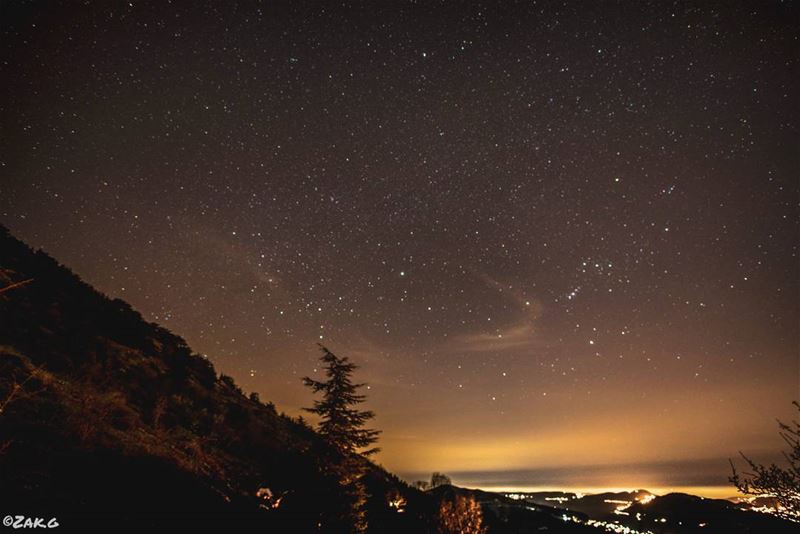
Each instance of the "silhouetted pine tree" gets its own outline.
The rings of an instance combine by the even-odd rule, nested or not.
[[[304,384],[312,389],[314,393],[322,393],[322,399],[314,401],[314,406],[305,410],[320,416],[318,431],[338,452],[337,458],[331,458],[327,465],[327,474],[335,478],[341,489],[341,498],[345,501],[341,513],[327,519],[328,523],[322,527],[327,531],[361,533],[366,531],[365,505],[367,497],[365,489],[361,481],[366,465],[364,456],[376,453],[379,449],[374,447],[363,450],[376,442],[380,431],[363,427],[365,423],[374,417],[374,412],[355,408],[366,399],[358,391],[365,384],[353,383],[351,377],[357,366],[344,357],[338,357],[320,344],[323,354],[321,358],[326,372],[327,381],[317,381],[305,376]]]

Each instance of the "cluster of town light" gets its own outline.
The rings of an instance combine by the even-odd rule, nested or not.
[[[745,502],[751,503],[747,510],[772,515],[784,519],[798,523],[800,523],[800,513],[787,509],[777,502],[773,505],[769,505],[765,504],[759,505],[754,504],[756,497],[748,497]]]
[[[649,530],[639,530],[617,523],[595,520],[591,519],[584,522],[580,518],[564,513],[561,517],[562,521],[581,523],[603,529],[608,532],[613,532],[619,534],[654,534]],[[749,497],[739,501],[750,503],[748,510],[772,515],[800,523],[800,514],[789,510],[777,503],[773,505],[755,505],[756,497]],[[656,496],[648,493],[631,501],[627,500],[605,499],[605,503],[617,505],[613,511],[615,515],[629,516],[631,512],[627,511],[634,502],[645,505],[655,500]],[[545,500],[555,502],[559,504],[583,497],[583,494],[570,495],[568,494],[564,496],[546,497]],[[530,495],[522,493],[506,493],[506,497],[516,500],[526,500]],[[667,519],[662,517],[652,520],[656,523],[667,523]],[[636,521],[641,521],[645,518],[642,513],[635,513]],[[709,524],[701,521],[697,526],[703,528]]]
[[[589,520],[585,523],[590,526],[601,528],[609,532],[613,532],[619,534],[655,534],[649,530],[641,531],[620,524],[594,520]]]
[[[589,519],[589,520],[584,522],[577,517],[564,514],[561,519],[566,522],[570,521],[587,525],[602,529],[608,532],[613,532],[619,534],[654,534],[653,532],[648,530],[642,531],[626,526],[615,523]]]
[[[583,498],[586,494],[578,492],[579,493],[572,493],[564,494],[564,496],[551,497],[547,497],[543,500],[552,501],[562,503],[570,500]],[[504,496],[511,499],[516,500],[525,500],[529,498],[531,494],[523,493],[505,493]]]
[[[631,515],[626,510],[632,505],[634,501],[607,499],[603,502],[617,505],[613,512],[618,515],[624,515],[626,516]],[[646,494],[634,500],[643,505],[647,504],[656,498],[656,496],[652,494]],[[637,520],[641,516],[637,512]]]

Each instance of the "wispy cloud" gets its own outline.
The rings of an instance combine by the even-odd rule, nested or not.
[[[536,346],[545,346],[544,342],[538,334],[536,326],[530,320],[524,320],[519,323],[507,326],[496,333],[481,333],[458,336],[455,340],[454,349],[463,352],[498,352],[529,348]]]
[[[523,291],[519,286],[512,283],[502,281],[483,273],[476,273],[476,277],[508,300],[515,312],[512,320],[498,327],[492,332],[482,332],[465,334],[455,337],[453,346],[454,350],[462,352],[499,352],[524,349],[545,346],[538,321],[541,316],[543,308],[541,301]]]

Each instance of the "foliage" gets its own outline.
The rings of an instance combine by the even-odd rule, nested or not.
[[[219,380],[223,385],[237,392],[238,393],[243,394],[241,388],[237,385],[232,377],[228,375],[220,374]]]
[[[431,478],[431,480],[428,486],[428,489],[432,489],[444,485],[451,485],[452,483],[451,479],[447,475],[437,472],[433,472]]]
[[[318,431],[340,454],[338,459],[331,459],[326,470],[327,475],[333,478],[339,486],[340,495],[347,504],[345,514],[339,514],[329,519],[326,527],[332,531],[365,532],[367,527],[365,506],[367,499],[367,494],[361,480],[366,468],[366,464],[363,457],[377,452],[377,448],[370,448],[358,454],[360,450],[377,442],[378,430],[363,428],[367,421],[374,417],[374,413],[366,410],[359,410],[355,406],[365,401],[365,396],[357,392],[364,384],[353,383],[351,377],[357,366],[344,357],[338,357],[325,347],[320,345],[323,354],[321,358],[325,368],[327,380],[317,381],[305,376],[304,383],[315,393],[322,393],[322,400],[314,400],[314,407],[305,409],[321,418]]]
[[[751,471],[740,474],[731,460],[732,475],[730,480],[743,494],[764,497],[774,497],[783,509],[781,513],[795,518],[800,517],[800,422],[794,421],[789,425],[778,420],[781,436],[790,447],[790,451],[783,453],[788,465],[785,469],[773,464],[767,466],[756,463],[745,455],[740,453]],[[793,405],[800,411],[800,404],[796,400]]]
[[[441,534],[484,534],[487,528],[483,526],[483,516],[480,505],[473,496],[455,495],[453,499],[446,499],[441,502],[438,514],[438,532]]]
[[[357,366],[344,357],[338,357],[321,344],[322,355],[321,360],[325,366],[327,381],[317,381],[305,376],[303,380],[305,385],[311,388],[314,393],[323,393],[323,399],[315,400],[313,408],[306,408],[306,411],[320,416],[319,433],[328,439],[330,443],[345,453],[354,453],[376,442],[380,431],[371,429],[363,428],[366,422],[374,417],[374,412],[366,410],[358,410],[353,407],[365,401],[365,396],[356,392],[366,384],[354,384],[350,378]],[[378,452],[379,448],[371,448],[360,452],[364,455],[370,455]]]

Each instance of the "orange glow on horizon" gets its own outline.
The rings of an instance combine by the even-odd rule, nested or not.
[[[657,496],[661,496],[671,493],[685,493],[712,499],[727,499],[742,496],[733,486],[684,486],[662,487],[648,487],[635,484],[630,485],[608,486],[567,486],[563,487],[543,486],[494,486],[490,485],[472,486],[466,486],[475,489],[500,493],[524,493],[547,492],[557,492],[572,493],[584,495],[612,492],[631,492],[644,489]],[[457,485],[459,481],[453,480]]]

